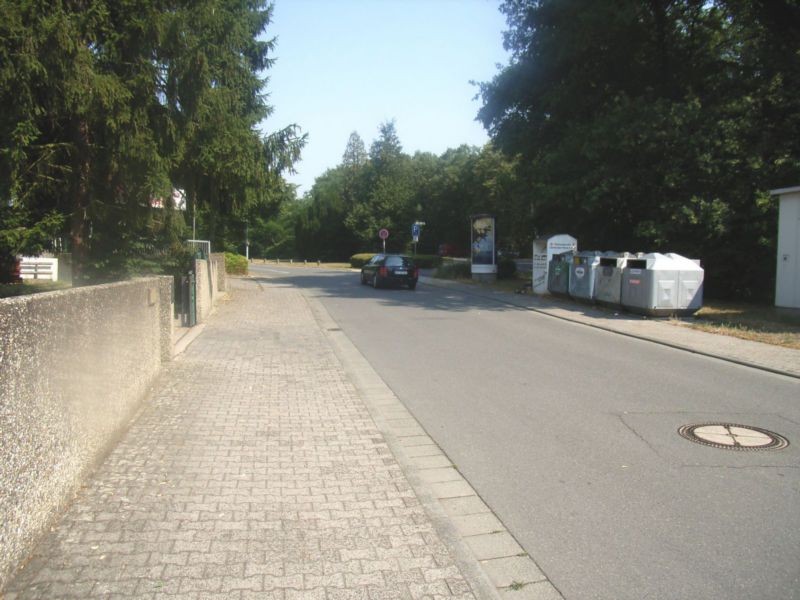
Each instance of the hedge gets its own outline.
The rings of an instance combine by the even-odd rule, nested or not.
[[[513,279],[517,272],[517,266],[515,261],[509,258],[502,257],[497,261],[497,279]]]
[[[418,268],[434,268],[440,265],[442,261],[442,257],[435,255],[426,255],[420,254],[411,257]],[[378,253],[359,253],[350,257],[350,263],[352,268],[360,268],[374,256]]]
[[[420,254],[413,257],[415,264],[420,268],[436,268],[442,264],[442,257],[435,255],[428,255]]]
[[[241,255],[225,252],[224,256],[225,258],[225,263],[226,273],[230,275],[247,275],[248,271],[248,261],[246,257]]]
[[[471,270],[471,263],[467,261],[459,261],[457,262],[450,262],[440,265],[434,274],[434,278],[447,279],[471,279],[472,275]]]
[[[376,253],[361,253],[350,256],[350,263],[352,268],[360,268],[370,260]]]

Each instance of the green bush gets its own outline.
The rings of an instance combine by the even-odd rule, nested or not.
[[[352,268],[360,268],[370,260],[377,253],[360,253],[354,255],[350,257],[350,263]]]
[[[412,257],[417,267],[425,269],[430,268],[434,268],[439,267],[442,263],[442,257],[435,255],[431,255],[419,254]]]
[[[434,277],[444,279],[469,279],[472,277],[471,270],[471,264],[467,261],[460,261],[456,262],[449,262],[443,263],[439,266],[434,274]]]
[[[247,275],[248,271],[248,262],[246,257],[244,256],[228,252],[224,252],[225,262],[225,266],[227,274],[232,275]]]
[[[497,263],[497,279],[510,279],[514,277],[517,271],[517,267],[515,261],[509,258],[500,258]]]
[[[442,262],[442,258],[436,255],[421,255],[411,256],[416,266],[420,268],[434,268],[439,266]],[[352,268],[360,268],[374,256],[378,253],[359,253],[350,257],[350,263]]]

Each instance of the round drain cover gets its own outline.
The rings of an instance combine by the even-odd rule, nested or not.
[[[771,431],[751,426],[726,423],[705,423],[707,424],[684,425],[677,431],[681,436],[693,442],[717,448],[735,450],[778,450],[786,447],[790,444],[787,439]]]

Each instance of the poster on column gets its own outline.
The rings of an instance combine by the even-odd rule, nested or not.
[[[471,256],[473,265],[495,265],[495,218],[489,215],[477,215],[472,217]]]

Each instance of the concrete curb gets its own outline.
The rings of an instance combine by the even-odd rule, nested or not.
[[[463,284],[456,282],[428,277],[419,277],[423,283],[437,287],[456,289],[463,293],[473,295],[499,303],[524,309],[557,319],[583,325],[604,331],[653,343],[679,350],[728,362],[742,366],[789,377],[800,380],[800,374],[740,358],[707,351],[682,344],[650,336],[623,331],[610,325],[592,322],[584,318],[571,317],[555,314],[549,310],[514,301],[514,297],[504,292],[481,293],[481,290],[474,290]],[[569,307],[561,307],[565,310],[569,310]],[[718,335],[709,333],[708,335]]]
[[[450,547],[462,573],[469,582],[477,598],[484,600],[503,598],[550,600],[563,600],[563,596],[513,537],[405,406],[375,371],[318,300],[304,296],[321,328],[326,334],[347,376],[356,388],[410,483],[441,537]]]

